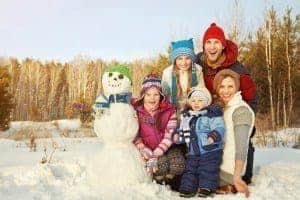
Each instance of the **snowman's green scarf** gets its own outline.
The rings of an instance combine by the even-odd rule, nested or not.
[[[174,70],[173,68],[172,75],[172,80],[170,93],[171,101],[173,104],[177,106],[178,102],[177,101],[177,86],[176,88],[177,80],[176,75],[174,71]],[[193,87],[197,86],[198,82],[197,77],[197,71],[194,65],[192,65],[192,76],[191,87]]]

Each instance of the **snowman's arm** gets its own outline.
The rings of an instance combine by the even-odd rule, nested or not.
[[[99,117],[103,114],[105,110],[107,110],[109,106],[108,101],[103,94],[100,94],[97,98],[94,105],[93,104],[93,109],[94,113],[93,113],[95,117]]]
[[[161,156],[169,149],[173,142],[173,134],[176,129],[177,125],[177,123],[176,112],[174,112],[169,119],[168,123],[167,124],[166,128],[163,134],[164,136],[164,137],[157,147],[155,148],[153,152],[155,157],[159,157]]]

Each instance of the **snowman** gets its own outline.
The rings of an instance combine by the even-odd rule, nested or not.
[[[98,96],[94,105],[95,116],[94,127],[95,134],[102,140],[101,148],[94,158],[96,161],[94,168],[100,176],[96,181],[96,183],[102,186],[125,186],[149,181],[149,178],[143,166],[143,161],[133,142],[138,132],[138,122],[135,111],[130,104],[131,94],[131,79],[128,67],[123,65],[118,65],[106,69],[102,77],[103,94]]]

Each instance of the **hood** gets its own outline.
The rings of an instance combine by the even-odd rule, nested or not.
[[[236,44],[229,40],[226,40],[226,49],[225,47],[224,52],[226,56],[226,57],[225,61],[222,63],[222,67],[227,67],[233,64],[237,61],[238,53],[238,48]]]

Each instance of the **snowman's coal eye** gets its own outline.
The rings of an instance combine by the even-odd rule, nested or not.
[[[112,75],[111,71],[109,74],[109,77],[113,76]]]
[[[120,79],[123,79],[124,78],[123,74],[121,74],[117,77]]]

